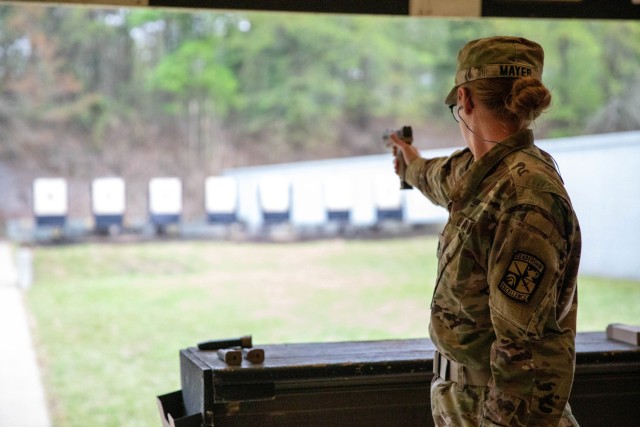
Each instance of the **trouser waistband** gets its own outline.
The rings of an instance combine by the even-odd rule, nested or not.
[[[473,369],[454,361],[452,361],[443,356],[440,352],[436,351],[434,355],[433,366],[433,371],[435,375],[445,380],[452,381],[462,385],[481,386],[486,386],[491,378],[492,374],[490,369],[482,370]]]

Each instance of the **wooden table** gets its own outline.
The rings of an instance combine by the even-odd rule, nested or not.
[[[229,366],[218,359],[216,352],[187,348],[180,352],[182,390],[160,396],[158,400],[162,421],[166,427],[216,426],[433,426],[429,403],[429,391],[432,372],[434,346],[429,339],[264,345],[266,361],[258,366],[243,360],[242,366]],[[640,347],[608,340],[604,333],[579,333],[577,339],[577,364],[573,390],[570,403],[581,426],[637,426],[640,418]]]

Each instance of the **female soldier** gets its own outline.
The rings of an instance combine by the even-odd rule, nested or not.
[[[581,244],[579,225],[561,178],[550,155],[535,146],[529,125],[550,105],[551,95],[541,81],[544,54],[540,45],[526,39],[513,37],[492,37],[469,42],[459,51],[455,84],[446,99],[468,148],[445,158],[423,159],[414,147],[393,136],[394,151],[400,150],[407,165],[405,180],[419,189],[429,200],[448,209],[449,219],[441,235],[438,250],[438,275],[431,306],[430,336],[437,349],[434,359],[434,378],[431,388],[432,413],[437,426],[578,426],[568,404],[574,373],[577,296],[576,282]]]

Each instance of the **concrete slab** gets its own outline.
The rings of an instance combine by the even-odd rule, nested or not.
[[[7,427],[51,427],[44,391],[28,325],[28,319],[24,304],[22,292],[19,288],[13,253],[11,245],[5,242],[0,242],[0,337],[2,344],[0,351],[0,426]]]

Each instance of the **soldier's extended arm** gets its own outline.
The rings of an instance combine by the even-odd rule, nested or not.
[[[466,171],[473,160],[473,156],[469,150],[465,149],[456,152],[449,157],[443,157],[428,159],[422,158],[418,158],[412,161],[407,167],[405,174],[405,180],[410,184],[421,191],[427,198],[435,204],[440,206],[447,207],[449,200],[448,193],[457,181]]]

